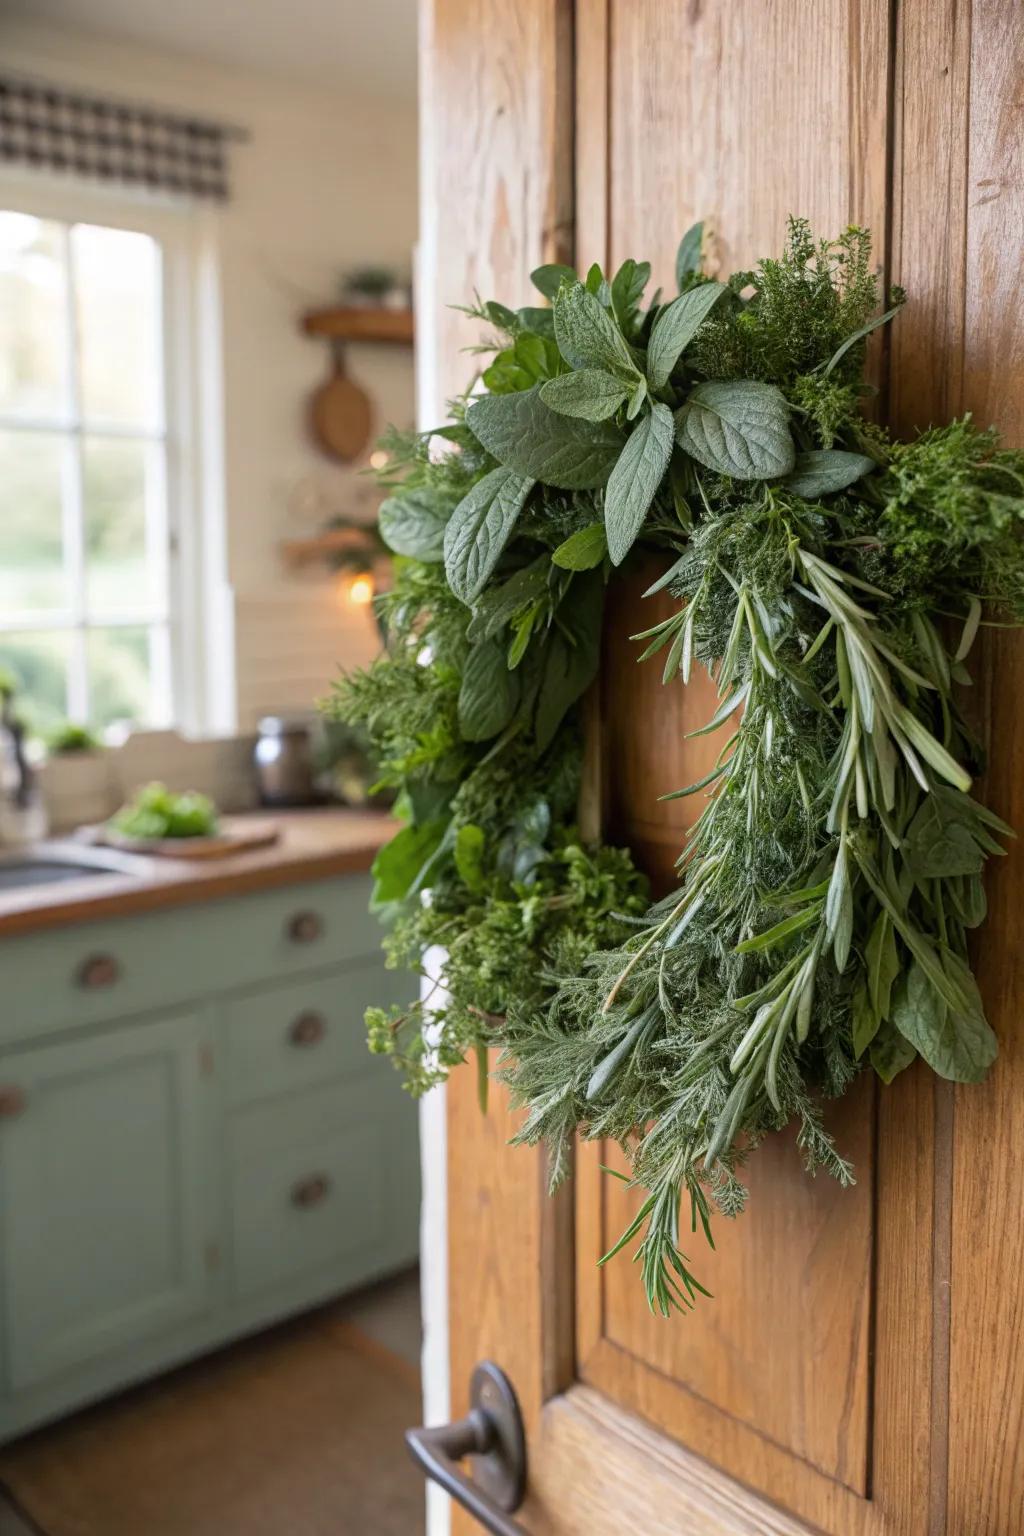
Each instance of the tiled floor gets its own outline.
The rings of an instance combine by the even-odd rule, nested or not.
[[[335,1304],[318,1314],[331,1328],[339,1324],[341,1332],[351,1328],[369,1342],[368,1348],[386,1351],[404,1362],[411,1374],[419,1368],[420,1338],[420,1311],[418,1273],[412,1271],[360,1292]],[[4,1489],[0,1486],[0,1536],[51,1536],[15,1505]],[[202,1369],[201,1361],[195,1368],[186,1367],[181,1376],[187,1377],[189,1369]],[[225,1526],[222,1536],[235,1536]],[[252,1341],[253,1350],[258,1347],[258,1337]],[[234,1349],[245,1351],[244,1343]]]

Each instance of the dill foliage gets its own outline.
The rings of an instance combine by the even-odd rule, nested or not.
[[[501,1044],[500,1074],[526,1113],[519,1141],[548,1144],[553,1183],[569,1172],[574,1137],[613,1138],[628,1153],[638,1213],[614,1251],[633,1242],[651,1307],[689,1309],[702,1289],[681,1246],[683,1225],[712,1242],[712,1212],[733,1216],[744,1206],[743,1164],[762,1137],[794,1121],[804,1163],[849,1184],[854,1174],[824,1127],[822,1106],[867,1066],[887,1084],[918,1056],[948,1080],[980,1081],[997,1052],[967,956],[968,933],[985,919],[982,867],[1011,831],[969,793],[981,754],[954,697],[983,616],[1024,623],[1024,458],[965,418],[901,443],[861,416],[866,338],[903,303],[897,290],[881,315],[868,234],[856,228],[827,243],[793,219],[783,255],[719,284],[702,274],[700,225],[680,243],[676,297],[644,300],[650,266],[630,260],[612,277],[543,266],[532,277],[550,306],[513,310],[489,301],[472,309],[499,334],[480,394],[455,403],[449,428],[393,443],[380,531],[396,554],[396,585],[383,601],[389,645],[377,664],[339,683],[332,708],[370,732],[406,823],[376,862],[375,904],[394,921],[386,941],[390,963],[415,966],[430,945],[444,949],[441,1006],[369,1011],[370,1044],[402,1066],[413,1092],[426,1090],[469,1052]],[[714,771],[676,794],[702,796],[703,808],[679,856],[677,890],[651,906],[628,854],[582,838],[576,821],[583,745],[579,703],[597,671],[604,586],[638,543],[663,555],[671,615],[635,637],[671,686],[685,685],[697,665],[711,671],[721,703],[705,728],[724,738]]]

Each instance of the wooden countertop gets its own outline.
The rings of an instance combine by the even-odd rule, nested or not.
[[[226,827],[273,823],[279,828],[279,839],[272,845],[215,859],[194,861],[156,857],[132,856],[133,874],[107,873],[0,892],[0,938],[111,917],[121,917],[341,875],[368,871],[379,848],[394,834],[397,825],[387,813],[338,809],[256,813],[224,820]],[[26,857],[45,856],[46,844],[24,850]]]

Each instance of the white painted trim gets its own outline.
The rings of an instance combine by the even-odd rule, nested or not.
[[[421,1205],[420,1254],[421,1299],[423,1328],[422,1373],[424,1422],[429,1425],[446,1424],[450,1419],[447,1234],[447,1167],[446,1094],[443,1086],[427,1094],[420,1104]],[[428,1482],[426,1490],[426,1536],[450,1536],[450,1500],[436,1484]],[[444,959],[444,951],[434,948],[425,955],[423,988],[431,988]]]

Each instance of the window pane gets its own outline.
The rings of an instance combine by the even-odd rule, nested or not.
[[[166,591],[165,564],[166,541],[159,450],[145,443],[107,438],[86,438],[83,442],[83,490],[85,514],[86,576],[87,607],[91,615],[134,609],[162,610]]]
[[[156,722],[157,714],[152,697],[148,631],[141,626],[90,630],[86,638],[89,687],[89,720],[97,728],[116,722],[125,721],[134,724],[151,724]]]
[[[137,232],[80,224],[71,230],[72,267],[78,330],[81,411],[84,417],[143,427],[159,427],[161,412],[160,363],[160,249],[152,237]]]
[[[71,637],[66,633],[18,632],[0,635],[0,667],[13,675],[17,688],[16,708],[33,730],[44,734],[68,714],[67,682]]]
[[[41,415],[63,414],[66,401],[65,290],[61,226],[18,212],[0,209],[0,410]]]
[[[62,562],[61,470],[65,443],[56,436],[37,431],[0,431],[0,614],[7,615],[34,610],[66,608],[69,598]]]

